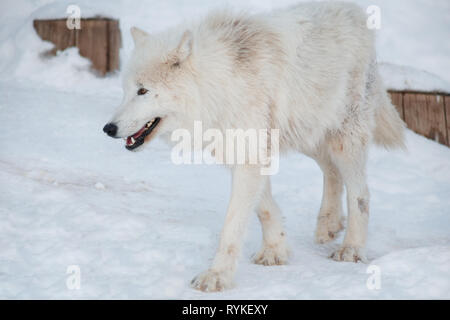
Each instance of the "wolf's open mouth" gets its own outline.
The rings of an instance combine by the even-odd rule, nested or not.
[[[160,122],[161,118],[157,117],[148,122],[137,132],[133,135],[126,138],[126,147],[128,150],[132,150],[140,146],[144,143],[145,139],[145,137],[149,135],[154,129],[158,124]]]

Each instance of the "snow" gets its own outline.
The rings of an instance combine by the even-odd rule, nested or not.
[[[429,92],[449,93],[450,86],[446,81],[435,75],[429,72],[421,70],[411,67],[396,65],[389,63],[381,63],[379,66],[380,73],[384,81],[385,86],[391,90]]]
[[[261,245],[261,233],[256,217],[252,218],[236,278],[236,288],[222,293],[206,294],[190,289],[189,280],[209,266],[217,245],[230,192],[230,176],[224,168],[205,165],[174,165],[170,159],[170,149],[160,141],[153,141],[141,154],[125,151],[123,142],[106,137],[101,130],[122,97],[119,74],[100,79],[88,71],[89,62],[78,55],[75,48],[60,52],[56,58],[44,59],[36,54],[50,48],[32,32],[32,18],[64,14],[66,1],[1,1],[0,16],[0,189],[0,298],[49,298],[244,299],[276,299],[343,298],[372,299],[409,298],[450,299],[450,149],[408,131],[407,138],[408,152],[371,149],[368,171],[372,200],[367,251],[370,264],[337,263],[327,258],[342,241],[343,235],[331,244],[314,245],[313,235],[321,198],[322,178],[320,170],[313,161],[297,153],[281,158],[280,173],[273,177],[273,193],[284,214],[287,234],[293,255],[287,266],[265,267],[252,264],[249,258]],[[379,35],[379,59],[387,63],[414,66],[428,73],[397,66],[387,66],[383,73],[388,84],[431,89],[448,89],[443,83],[449,80],[449,48],[443,39],[448,30],[448,1],[435,1],[433,7],[423,1],[374,1],[386,13]],[[173,1],[142,1],[132,6],[123,1],[95,1],[77,1],[82,10],[120,18],[124,41],[122,56],[126,57],[132,43],[126,30],[134,24],[149,30],[159,30],[220,5],[219,1]],[[266,10],[295,2],[275,1],[228,2],[230,6]],[[79,265],[81,272],[81,290],[69,290],[66,284],[68,266]],[[380,290],[372,290],[367,287],[369,265],[380,269]],[[398,33],[418,22],[425,31],[415,26],[414,40]],[[395,17],[399,10],[405,15],[398,21]],[[370,1],[357,1],[365,6]]]

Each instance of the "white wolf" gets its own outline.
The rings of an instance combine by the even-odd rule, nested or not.
[[[376,66],[373,34],[366,26],[367,15],[353,4],[333,3],[306,3],[267,14],[251,15],[223,11],[210,14],[200,22],[175,28],[159,34],[149,34],[134,27],[131,31],[136,46],[124,75],[124,97],[121,107],[104,130],[110,136],[126,139],[126,148],[134,151],[157,135],[168,138],[174,130],[180,128],[192,129],[194,121],[201,121],[204,128],[217,128],[223,131],[230,128],[279,129],[280,151],[295,150],[315,159],[324,173],[323,199],[318,218],[315,238],[318,243],[324,243],[334,239],[343,226],[342,200],[343,186],[347,191],[348,217],[347,229],[343,244],[330,258],[339,261],[365,261],[364,252],[369,214],[369,193],[366,181],[367,150],[371,141],[389,148],[403,147],[404,125],[390,101],[380,79]],[[231,287],[243,237],[249,216],[256,209],[263,231],[263,248],[253,257],[256,263],[266,265],[286,264],[289,253],[279,208],[272,198],[269,177],[260,174],[258,165],[232,165],[232,193],[218,250],[210,268],[192,280],[193,287],[205,291],[218,291]]]

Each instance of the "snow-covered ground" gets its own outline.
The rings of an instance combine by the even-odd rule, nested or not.
[[[256,217],[252,219],[236,278],[237,288],[221,293],[205,294],[189,288],[190,279],[206,268],[214,254],[223,222],[229,194],[230,176],[224,168],[206,165],[176,166],[170,160],[170,148],[156,140],[140,153],[125,151],[123,143],[106,137],[101,130],[121,98],[120,79],[117,74],[103,80],[87,72],[88,62],[78,56],[76,49],[70,49],[49,60],[40,60],[35,51],[49,47],[33,34],[30,22],[34,16],[65,14],[66,3],[53,4],[48,1],[1,1],[0,19],[0,298],[67,298],[274,299],[329,298],[450,298],[450,149],[409,132],[407,136],[408,152],[389,152],[376,148],[372,148],[368,167],[372,198],[368,248],[369,264],[337,263],[327,258],[342,241],[342,235],[330,245],[316,245],[313,241],[315,223],[321,200],[322,178],[320,170],[313,161],[299,154],[292,154],[281,159],[280,173],[272,178],[274,195],[284,214],[288,238],[293,254],[288,266],[265,267],[252,264],[249,258],[261,245],[261,233]],[[437,74],[443,79],[439,86],[449,80],[449,46],[444,40],[450,29],[449,17],[450,5],[445,1],[428,2],[427,1],[357,1],[364,5],[379,3],[387,19],[379,33],[380,60],[392,64],[401,63]],[[132,6],[123,1],[98,1],[95,6],[120,19],[123,31],[133,24],[152,30],[158,30],[219,5],[219,1],[148,1]],[[244,5],[236,1],[227,1],[233,6],[263,10],[295,2],[294,1],[252,1]],[[67,267],[75,264],[81,269],[81,290],[69,290],[66,285]],[[380,290],[370,290],[366,284],[370,276],[366,271],[371,264],[379,267],[381,283]],[[124,32],[124,57],[131,46],[128,34]],[[88,7],[88,1],[78,1],[81,8]],[[394,18],[399,10],[404,15],[400,18]]]

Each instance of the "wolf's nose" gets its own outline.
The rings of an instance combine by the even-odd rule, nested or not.
[[[115,124],[111,123],[109,123],[104,126],[103,130],[107,135],[111,137],[115,137],[116,134],[118,130],[118,128]]]

